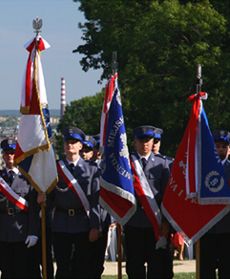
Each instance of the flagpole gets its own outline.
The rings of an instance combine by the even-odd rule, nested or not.
[[[40,193],[38,193],[38,201],[40,196],[40,200],[41,199],[39,203],[40,203],[41,211],[41,235],[42,253],[42,271],[43,279],[47,279],[47,267],[46,248],[46,207],[45,203],[46,197],[46,193],[42,192]],[[37,47],[38,37],[41,31],[42,23],[42,19],[39,19],[38,17],[34,19],[32,23],[33,23],[34,32],[36,33],[36,45]]]
[[[117,263],[118,275],[118,279],[122,279],[122,227],[120,223],[117,223]],[[114,75],[117,71],[118,66],[117,59],[117,51],[113,51],[112,54],[112,75]]]
[[[42,239],[41,237],[42,243],[42,269],[43,279],[46,279],[47,277],[47,265],[46,248],[46,213],[45,202],[42,202],[41,205],[41,219]]]
[[[196,262],[196,279],[200,279],[200,240],[197,240],[195,246]],[[202,69],[201,64],[198,64],[197,67],[197,74],[196,79],[197,77],[196,84],[196,94],[197,94],[201,91],[202,83],[203,83],[202,78]]]

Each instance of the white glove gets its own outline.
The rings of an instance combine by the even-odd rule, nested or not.
[[[167,239],[163,236],[162,235],[156,243],[155,249],[156,248],[157,249],[161,249],[159,248],[163,249],[166,249],[167,243]]]
[[[25,243],[27,246],[27,248],[29,248],[33,246],[37,243],[38,239],[38,237],[34,235],[28,235],[25,241]]]

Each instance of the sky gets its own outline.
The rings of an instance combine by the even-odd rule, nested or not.
[[[87,73],[82,70],[79,62],[82,57],[78,54],[71,51],[79,45],[84,44],[81,38],[82,32],[78,27],[78,22],[85,22],[84,14],[78,10],[78,4],[70,0],[0,0],[0,67],[1,95],[0,110],[13,109],[19,109],[20,103],[23,76],[25,71],[28,53],[24,47],[26,43],[36,36],[31,22],[37,17],[42,19],[43,23],[41,35],[50,45],[51,47],[41,53],[41,59],[44,75],[48,101],[50,109],[60,109],[61,77],[64,77],[66,84],[66,100],[69,105],[71,101],[87,96],[91,96],[102,90],[104,83],[98,84],[102,71],[90,69]]]

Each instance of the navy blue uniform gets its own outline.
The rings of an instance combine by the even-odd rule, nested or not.
[[[34,278],[40,276],[39,272],[35,274],[31,274],[31,267],[29,259],[34,247],[26,248],[25,241],[28,235],[33,235],[38,236],[39,232],[39,207],[36,201],[37,195],[36,191],[30,186],[22,175],[15,173],[15,179],[5,167],[4,169],[0,171],[0,176],[11,186],[13,181],[17,179],[18,183],[12,186],[13,190],[20,196],[27,200],[29,205],[29,209],[27,212],[23,211],[9,201],[0,193],[0,242],[2,278]]]
[[[153,228],[137,196],[137,209],[135,213],[124,227],[126,256],[127,258],[126,271],[129,278],[146,278],[146,273],[148,278],[173,278],[172,263],[172,255],[169,246],[165,249],[155,250],[156,240],[153,232]],[[144,169],[143,169],[148,182],[151,189],[155,188],[158,192],[156,198],[159,208],[163,197],[164,191],[168,181],[170,171],[166,160],[151,153]],[[137,153],[131,155],[132,160],[137,158],[142,166],[142,163]],[[147,272],[146,270],[144,264],[147,263]]]
[[[82,205],[80,200],[77,196],[65,183],[60,176],[57,187],[52,192],[50,197],[52,200],[54,208],[52,222],[53,242],[55,258],[57,263],[57,269],[56,278],[92,278],[92,254],[91,243],[89,240],[89,231],[93,228],[99,229],[100,225],[100,221],[98,209],[99,174],[98,169],[95,165],[85,161],[80,157],[75,167],[70,166],[66,160],[62,160],[73,176],[75,177],[88,200],[90,205],[90,211],[88,217]]]

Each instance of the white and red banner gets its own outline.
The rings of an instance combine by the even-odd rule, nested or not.
[[[218,181],[225,181],[223,168],[215,151],[212,135],[209,129],[207,118],[201,100],[206,94],[201,92],[193,95],[189,98],[193,103],[189,121],[185,132],[176,154],[176,157],[172,167],[170,179],[164,195],[162,206],[162,211],[169,221],[174,227],[176,231],[182,231],[185,235],[188,241],[195,242],[214,225],[229,212],[230,207],[225,204],[229,202],[229,192],[227,183],[223,183],[221,190]],[[204,187],[211,190],[209,192],[213,191],[212,196],[201,196]],[[212,204],[207,204],[204,200],[208,198],[212,198]],[[214,173],[216,175],[210,175]]]
[[[48,43],[39,35],[27,44],[26,47],[29,53],[21,98],[21,112],[22,114],[20,119],[15,157],[15,162],[18,166],[21,172],[38,191],[46,192],[56,185],[57,179],[56,159],[50,139],[51,135],[51,131],[47,98],[45,85],[42,67],[40,59],[40,52],[49,47]]]
[[[73,176],[69,170],[67,168],[62,160],[59,160],[57,163],[57,169],[60,176],[68,187],[69,188],[75,193],[80,200],[83,207],[87,215],[89,215],[90,207],[89,202],[84,192],[81,187],[77,181]]]
[[[131,166],[133,174],[133,178],[134,188],[137,195],[141,204],[142,205],[147,216],[153,227],[153,230],[155,235],[155,239],[159,240],[160,234],[161,220],[162,218],[160,210],[157,203],[155,199],[155,195],[157,194],[157,190],[155,189],[152,190],[146,178],[143,170],[137,158],[133,162],[131,159]]]

